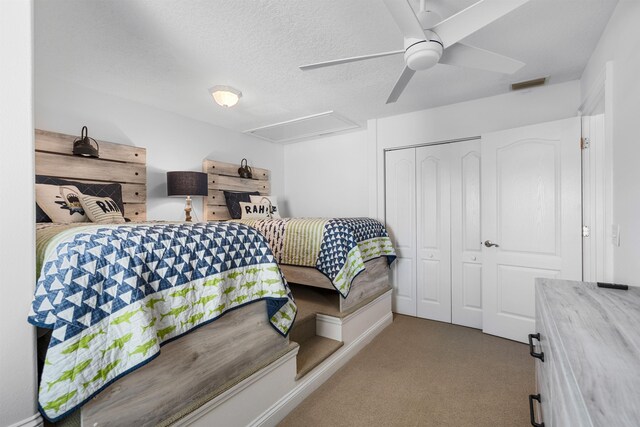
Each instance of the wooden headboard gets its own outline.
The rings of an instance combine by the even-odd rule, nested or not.
[[[146,149],[137,147],[98,140],[100,158],[91,158],[72,155],[73,141],[78,137],[62,134],[35,129],[35,169],[37,175],[45,175],[83,182],[106,183],[117,183],[121,184],[126,217],[134,221],[146,221]]]
[[[226,220],[231,218],[228,211],[223,191],[245,191],[250,192],[257,191],[262,195],[270,195],[271,188],[270,179],[270,171],[266,169],[252,167],[252,179],[248,179],[240,178],[238,174],[239,164],[226,163],[208,159],[203,160],[203,171],[208,174],[208,194],[204,208],[204,212],[203,217],[205,221],[218,220]]]

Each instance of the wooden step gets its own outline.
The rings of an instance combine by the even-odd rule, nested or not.
[[[319,336],[314,336],[301,343],[299,351],[297,355],[297,371],[296,380],[301,378],[343,346],[343,342],[338,341]]]
[[[299,312],[291,329],[289,337],[290,340],[301,344],[312,338],[316,336],[316,313],[311,313],[303,314]]]
[[[339,294],[335,291],[330,291],[325,289],[317,288],[301,285],[290,284],[291,291],[298,308],[298,316],[304,316],[310,313],[319,313],[341,318],[340,311]]]

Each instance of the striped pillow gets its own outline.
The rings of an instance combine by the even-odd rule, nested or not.
[[[90,220],[95,223],[107,224],[126,223],[120,208],[114,200],[108,197],[101,197],[82,195],[80,199],[81,204]]]

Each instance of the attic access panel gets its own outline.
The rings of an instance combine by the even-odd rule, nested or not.
[[[264,139],[271,142],[282,143],[292,142],[308,138],[316,137],[339,132],[360,127],[356,123],[332,111],[326,112],[274,124],[245,131],[244,133]]]

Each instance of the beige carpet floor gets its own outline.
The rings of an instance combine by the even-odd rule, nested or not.
[[[528,395],[535,391],[534,364],[526,345],[484,334],[479,330],[411,317],[396,315],[393,323],[286,417],[279,426],[525,426],[529,425]]]

